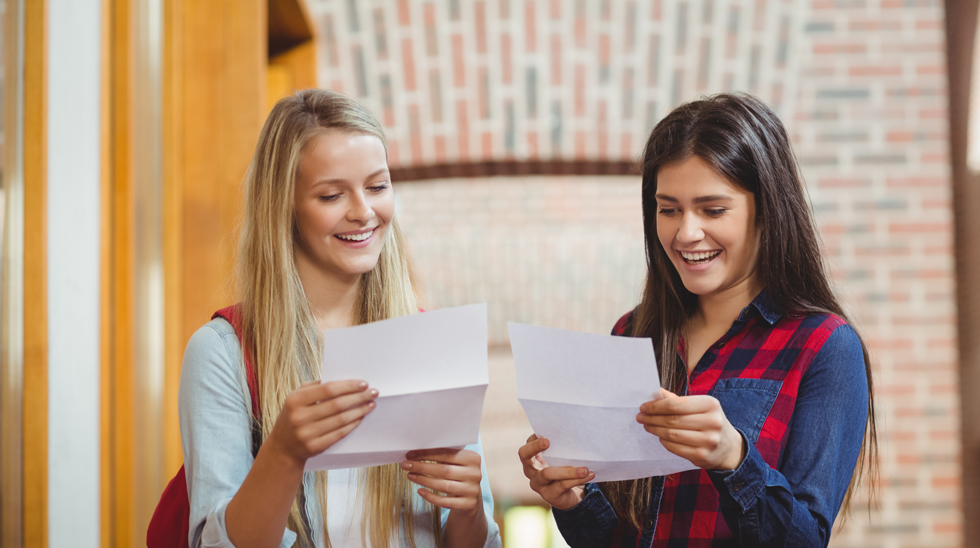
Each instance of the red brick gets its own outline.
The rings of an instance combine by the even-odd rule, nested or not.
[[[959,487],[961,479],[959,476],[946,476],[944,477],[933,477],[932,482],[931,481],[933,487],[938,489]]]
[[[538,136],[537,132],[529,131],[527,135],[528,149],[528,155],[529,159],[535,160],[539,158],[538,141]]]
[[[486,20],[486,1],[478,1],[474,3],[474,10],[476,33],[476,53],[483,54],[487,53]]]
[[[863,43],[841,43],[829,42],[827,43],[819,43],[815,44],[813,49],[814,53],[819,55],[828,54],[850,54],[867,53],[867,46]]]
[[[921,76],[924,75],[946,75],[946,67],[943,65],[919,65],[916,69],[916,73]]]
[[[467,106],[467,102],[463,100],[456,101],[456,121],[458,130],[459,162],[467,162],[470,160],[469,149],[469,132]]]
[[[886,181],[887,188],[924,188],[943,187],[949,185],[949,180],[945,177],[934,177],[919,176],[915,177],[889,177]]]
[[[896,76],[902,74],[902,67],[898,65],[889,65],[879,66],[872,65],[868,66],[853,66],[848,71],[848,75],[858,77],[865,76]]]
[[[481,136],[482,144],[482,153],[484,161],[488,161],[493,158],[493,134],[490,132],[484,131]]]
[[[457,87],[465,87],[465,70],[463,38],[461,34],[453,34],[451,39],[453,52],[454,78],[454,85]]]
[[[536,35],[535,12],[535,2],[532,0],[527,0],[525,3],[525,43],[527,52],[534,52],[536,49]]]
[[[923,223],[908,222],[904,223],[889,223],[889,232],[893,234],[924,234],[947,233],[951,233],[952,229],[951,223],[940,222],[934,223]]]
[[[443,164],[447,163],[446,142],[446,136],[438,135],[434,137],[434,141],[435,157],[437,163]]]
[[[559,20],[561,17],[561,8],[562,0],[550,0],[550,8],[549,12],[551,20]]]
[[[561,85],[561,64],[562,59],[561,50],[561,37],[557,34],[551,35],[551,84],[556,87]]]
[[[410,25],[410,13],[409,0],[398,0],[398,18],[400,26],[406,26]]]
[[[412,48],[413,42],[411,38],[406,38],[402,40],[402,53],[403,57],[402,61],[404,73],[404,82],[406,90],[412,91],[416,89],[416,80],[413,50]]]

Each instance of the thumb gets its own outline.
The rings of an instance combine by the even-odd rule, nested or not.
[[[659,392],[654,395],[654,400],[665,399],[678,398],[678,396],[672,392],[663,388],[660,388]]]

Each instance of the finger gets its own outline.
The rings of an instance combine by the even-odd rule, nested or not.
[[[409,480],[428,489],[438,492],[443,493],[447,496],[458,497],[471,497],[475,498],[480,491],[479,483],[470,483],[431,477],[411,473],[407,475]]]
[[[368,402],[348,409],[342,412],[319,420],[311,423],[300,428],[297,432],[301,437],[307,436],[311,438],[318,438],[323,436],[330,432],[343,428],[355,421],[359,422],[377,406],[373,400]]]
[[[699,413],[687,415],[652,415],[641,413],[637,415],[636,419],[638,423],[648,426],[686,430],[695,430],[699,431],[720,430],[724,425],[724,421],[722,415],[715,413],[707,412],[709,413]]]
[[[541,470],[540,475],[542,479],[552,482],[571,479],[578,480],[582,478],[587,477],[590,472],[586,467],[581,467],[563,466],[561,467],[549,467]]]
[[[532,441],[536,439],[539,439],[537,435],[534,433],[533,433],[527,438],[526,443],[530,443]]]
[[[550,497],[557,498],[567,491],[576,487],[592,481],[595,477],[595,472],[589,472],[585,477],[579,478],[568,479],[552,483],[548,486],[544,488],[545,493]]]
[[[717,405],[717,399],[710,396],[697,395],[699,396],[669,397],[643,403],[640,407],[640,411],[647,414],[688,414],[705,412],[714,409]]]
[[[364,391],[347,394],[330,399],[321,401],[306,408],[308,416],[302,417],[309,421],[317,421],[343,412],[352,408],[374,400],[378,395],[377,390],[370,389]]]
[[[530,440],[518,450],[519,457],[523,461],[527,461],[537,454],[543,452],[550,447],[550,441],[546,438],[537,438],[534,440]]]
[[[483,474],[478,467],[470,466],[462,466],[451,464],[407,461],[400,464],[402,469],[415,474],[423,475],[432,477],[457,481],[474,481],[478,484]]]
[[[321,383],[317,382],[305,384],[291,393],[289,397],[293,399],[295,404],[302,406],[307,406],[319,401],[333,398],[342,395],[366,390],[369,387],[365,381],[355,380],[346,380],[344,381],[334,381],[326,383]]]
[[[471,510],[475,509],[479,503],[476,499],[467,497],[452,497],[440,495],[422,488],[417,491],[421,498],[434,505],[445,509]]]
[[[338,429],[332,430],[317,438],[309,445],[311,452],[315,454],[321,453],[343,438],[361,424],[362,420],[357,420]]]
[[[719,445],[720,441],[720,434],[715,432],[708,433],[699,431],[654,427],[644,427],[650,433],[657,436],[663,442],[669,442],[676,445],[681,445],[689,447],[713,449]]]

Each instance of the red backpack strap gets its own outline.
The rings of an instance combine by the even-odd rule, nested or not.
[[[220,317],[229,322],[233,328],[239,340],[243,355],[247,382],[251,399],[253,417],[260,418],[259,395],[257,384],[257,375],[248,347],[243,336],[242,327],[242,318],[241,303],[227,307],[217,311],[213,314],[212,319]]]

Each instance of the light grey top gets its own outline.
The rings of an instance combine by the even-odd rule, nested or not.
[[[203,326],[193,335],[186,348],[181,375],[179,394],[180,427],[190,505],[189,546],[196,547],[233,548],[225,528],[225,512],[228,504],[243,482],[253,462],[251,447],[251,402],[243,369],[240,344],[232,326],[224,319],[215,319]],[[353,469],[328,472],[328,521],[333,546],[355,546],[360,544],[361,512],[356,505],[355,488],[348,487],[357,475]],[[498,527],[493,520],[493,504],[485,464],[481,464],[483,478],[481,486],[489,533],[483,547],[501,547]],[[418,548],[434,548],[436,544],[428,514],[424,511],[416,511],[415,535]],[[305,509],[313,530],[316,547],[323,547],[321,511],[316,496],[307,496]],[[314,493],[315,475],[307,472],[302,480],[305,493]],[[286,529],[280,547],[293,546],[297,534]],[[483,455],[480,442],[466,447]],[[349,531],[353,536],[334,537],[334,531]],[[444,525],[450,511],[443,508],[441,514]],[[400,545],[406,545],[403,525]],[[337,505],[345,497],[350,505]],[[422,510],[420,498],[416,507]]]

